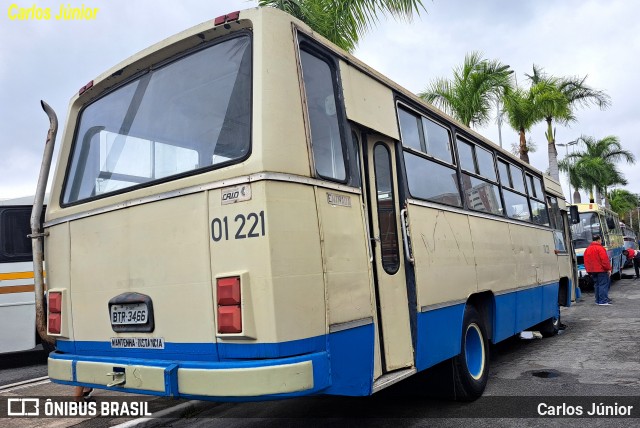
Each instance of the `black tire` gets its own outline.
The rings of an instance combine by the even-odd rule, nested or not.
[[[453,359],[454,378],[454,399],[461,401],[472,401],[480,397],[485,389],[488,378],[489,366],[489,344],[487,338],[486,329],[480,316],[476,309],[472,306],[467,306],[464,313],[461,343],[461,353]]]
[[[586,274],[584,276],[579,279],[579,286],[581,290],[584,290],[595,291],[595,285],[593,279],[590,275]]]

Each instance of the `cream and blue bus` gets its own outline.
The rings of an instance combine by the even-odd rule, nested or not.
[[[587,247],[591,244],[594,235],[599,235],[602,239],[602,244],[606,250],[612,267],[612,279],[619,279],[625,263],[625,258],[622,253],[624,249],[624,238],[618,215],[618,214],[604,206],[593,203],[574,204],[577,208],[580,221],[571,225],[573,244],[575,250],[579,280],[580,284],[589,288],[593,286],[591,278],[584,269],[584,253]]]
[[[531,328],[552,336],[559,329],[560,307],[570,305],[575,285],[567,207],[559,184],[454,120],[311,31],[304,23],[269,7],[228,13],[147,48],[84,85],[71,100],[42,233],[47,263],[48,298],[47,335],[56,339],[57,351],[49,357],[49,376],[54,382],[145,394],[214,400],[257,400],[317,394],[367,395],[447,360],[459,399],[473,399],[483,394],[489,371],[489,346]]]

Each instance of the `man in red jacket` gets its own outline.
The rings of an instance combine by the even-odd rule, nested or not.
[[[594,280],[595,296],[596,305],[610,305],[611,300],[608,297],[608,293],[612,268],[607,252],[601,244],[601,237],[598,235],[593,235],[593,241],[584,253],[584,262],[585,270],[591,275]]]

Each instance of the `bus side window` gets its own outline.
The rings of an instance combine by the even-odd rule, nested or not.
[[[311,143],[315,168],[318,175],[331,180],[346,181],[346,173],[343,146],[338,117],[335,91],[333,83],[334,79],[334,73],[329,64],[325,61],[301,49],[300,54],[303,78],[311,136]]]
[[[391,155],[387,147],[382,144],[377,144],[374,149],[374,164],[376,179],[377,209],[379,228],[379,237],[380,241],[382,265],[385,271],[391,275],[395,274],[398,270],[400,265],[399,242],[397,232],[394,186],[392,175]]]
[[[568,252],[565,244],[565,235],[564,220],[557,201],[557,198],[551,196],[547,196],[550,218],[551,227],[554,229],[554,236],[555,250],[562,252]]]
[[[32,251],[31,240],[26,236],[31,233],[30,226],[31,207],[27,208],[8,208],[0,210],[0,261],[11,262],[30,261],[32,256]]]

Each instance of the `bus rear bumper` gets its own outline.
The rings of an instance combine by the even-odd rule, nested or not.
[[[57,353],[51,353],[48,362],[50,379],[56,383],[87,386],[121,392],[141,393],[153,395],[192,398],[223,400],[246,400],[260,398],[281,398],[313,394],[329,387],[331,383],[329,358],[325,351],[312,354],[286,358],[246,361],[204,362],[182,362],[128,358],[99,358]]]

